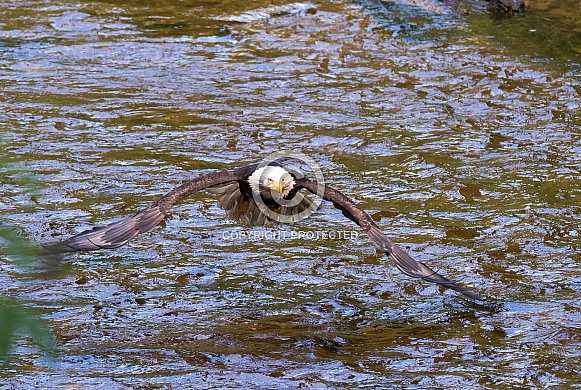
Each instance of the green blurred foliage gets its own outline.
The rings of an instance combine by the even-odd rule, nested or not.
[[[52,332],[47,322],[41,319],[34,311],[15,299],[7,297],[0,297],[0,361],[5,364],[10,361],[10,352],[17,336],[27,336],[40,346],[45,353],[53,353],[56,349],[56,343]],[[16,227],[4,220],[0,219],[0,260],[6,261],[6,259],[13,261],[20,267],[26,267],[35,263],[37,259],[36,252],[36,246],[26,239]],[[41,187],[30,174],[22,173],[17,176],[18,185],[30,191],[36,191]],[[9,156],[0,153],[0,171],[12,162]],[[0,147],[3,142],[0,136]]]
[[[44,352],[52,354],[56,348],[55,340],[51,331],[47,323],[41,319],[31,310],[16,301],[7,299],[0,299],[0,358],[5,364],[9,358],[9,354],[16,337],[20,335],[25,335],[29,337],[33,340],[41,347]]]

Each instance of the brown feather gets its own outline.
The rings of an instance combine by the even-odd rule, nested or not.
[[[86,251],[102,249],[112,249],[122,246],[138,234],[153,229],[167,214],[171,207],[189,195],[200,190],[221,185],[232,182],[245,180],[256,168],[256,164],[230,171],[215,173],[202,176],[187,182],[165,195],[152,205],[129,218],[104,226],[99,226],[82,232],[64,241],[50,244],[43,246],[42,254],[78,251]]]
[[[339,191],[327,186],[323,186],[319,192],[323,193],[323,199],[330,201],[347,217],[359,225],[366,233],[374,245],[381,251],[385,253],[399,270],[410,277],[420,278],[425,280],[459,292],[474,300],[484,301],[486,298],[478,294],[469,288],[460,286],[439,274],[422,263],[414,259],[398,246],[393,243],[377,226],[370,216],[360,208],[350,199]],[[308,179],[302,179],[297,181],[297,187],[301,187],[306,189],[312,193],[316,193],[319,188],[316,182]]]

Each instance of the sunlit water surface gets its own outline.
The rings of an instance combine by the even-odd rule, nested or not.
[[[581,146],[581,74],[575,45],[551,59],[533,51],[526,56],[494,34],[524,22],[519,20],[496,25],[480,12],[465,20],[443,6],[433,9],[406,4],[333,1],[287,2],[214,2],[10,2],[0,3],[0,110],[2,151],[10,163],[0,168],[0,209],[2,217],[36,242],[51,241],[136,212],[188,178],[255,162],[277,150],[295,149],[317,160],[328,182],[351,197],[372,214],[382,229],[421,261],[500,303],[498,311],[484,309],[449,291],[400,275],[362,234],[349,240],[301,240],[291,233],[357,229],[329,204],[307,220],[283,229],[290,232],[284,239],[231,239],[247,228],[225,219],[213,195],[200,192],[175,208],[163,227],[142,235],[118,250],[66,255],[61,263],[32,273],[4,254],[0,260],[2,293],[38,309],[59,339],[60,351],[55,360],[47,357],[25,338],[19,339],[10,364],[1,368],[0,383],[17,388],[374,388],[520,388],[577,386],[581,381],[581,241],[579,237]]]

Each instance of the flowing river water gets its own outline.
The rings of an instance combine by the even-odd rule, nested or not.
[[[215,389],[544,388],[572,388],[581,382],[581,243],[579,223],[581,194],[581,28],[578,2],[537,1],[525,17],[496,22],[480,11],[455,11],[440,3],[348,1],[125,1],[61,1],[0,1],[0,121],[1,127],[0,218],[34,242],[49,242],[137,212],[188,178],[257,162],[272,152],[294,149],[315,159],[328,183],[351,197],[374,218],[383,231],[423,263],[489,297],[495,308],[481,307],[452,292],[401,275],[351,222],[328,204],[305,221],[279,228],[248,228],[227,219],[212,194],[198,193],[176,207],[163,225],[116,250],[66,255],[50,267],[30,272],[0,247],[0,288],[5,296],[22,302],[46,320],[60,345],[55,357],[47,356],[26,337],[17,338],[9,362],[0,367],[1,388]],[[321,237],[321,232],[349,231],[348,237]]]

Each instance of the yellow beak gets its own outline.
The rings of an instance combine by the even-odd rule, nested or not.
[[[275,188],[280,194],[282,196],[284,189],[284,184],[282,180],[282,178],[275,186]]]

